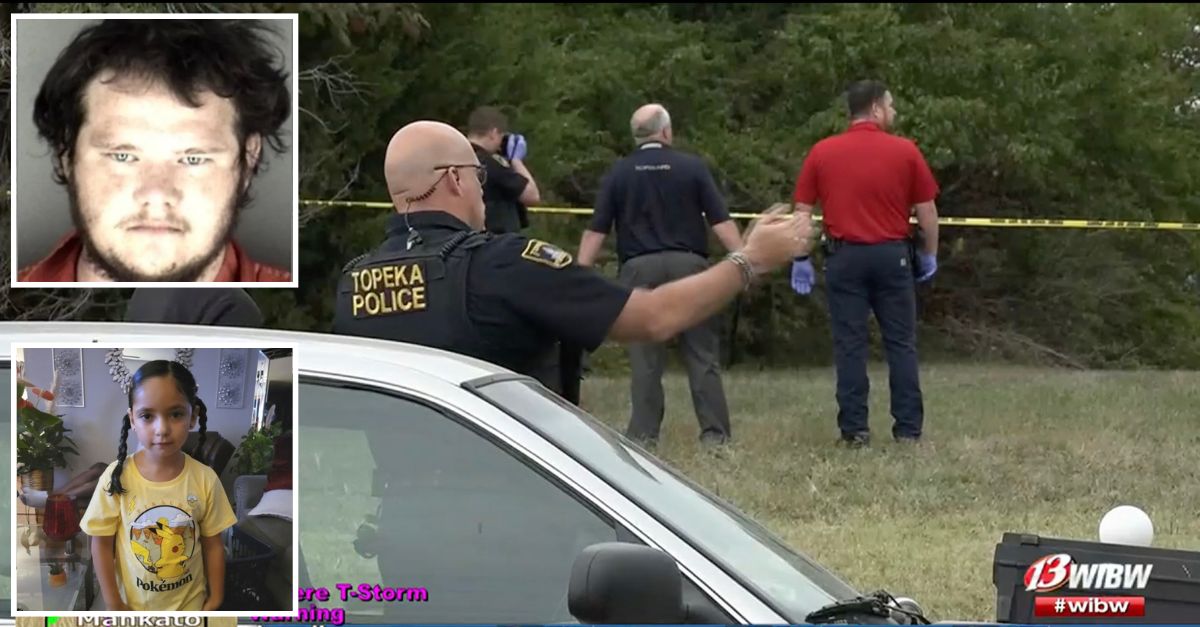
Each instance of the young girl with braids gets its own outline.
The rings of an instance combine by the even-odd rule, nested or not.
[[[190,431],[198,425],[201,448],[205,437],[207,414],[193,375],[179,362],[159,360],[146,363],[133,376],[128,396],[129,412],[123,417],[117,459],[106,467],[80,525],[91,538],[91,552],[103,598],[109,611],[213,611],[219,609],[224,596],[225,555],[220,533],[236,523],[236,517],[215,471],[182,451]],[[132,430],[143,448],[127,457],[127,440]]]

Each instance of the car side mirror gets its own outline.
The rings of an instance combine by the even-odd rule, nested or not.
[[[918,604],[916,600],[909,597],[895,597],[896,605],[898,608],[906,612],[920,616],[924,616],[923,608]]]
[[[679,624],[685,622],[682,576],[673,558],[657,549],[631,543],[609,542],[591,545],[584,549],[574,562],[570,577],[568,593],[568,610],[581,623],[600,624]]]

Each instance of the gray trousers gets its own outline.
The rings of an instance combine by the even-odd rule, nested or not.
[[[694,410],[701,429],[701,438],[728,439],[731,435],[730,418],[719,367],[719,338],[716,326],[718,319],[714,317],[682,333],[679,338],[683,360],[686,367]],[[661,381],[667,360],[666,344],[634,343],[627,346],[632,370],[631,392],[633,413],[626,435],[641,440],[657,440],[664,414],[664,394]],[[621,282],[627,286],[652,288],[706,270],[709,264],[705,258],[688,252],[666,251],[637,256],[623,263],[619,275]]]

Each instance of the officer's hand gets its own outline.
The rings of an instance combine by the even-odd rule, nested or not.
[[[936,253],[921,253],[919,257],[920,261],[920,273],[916,280],[919,283],[928,281],[936,274],[938,266]]]
[[[503,148],[505,156],[509,161],[520,160],[524,160],[527,155],[527,142],[523,135],[517,134],[510,134],[506,136],[506,141]]]
[[[804,213],[787,215],[790,208],[785,204],[777,204],[770,209],[747,230],[746,244],[742,251],[750,260],[759,275],[779,268],[790,262],[795,258],[808,255],[812,246],[813,227],[810,214]]]
[[[775,203],[767,209],[763,211],[760,217],[751,221],[743,235],[744,241],[748,242],[753,232],[760,224],[777,222],[789,218],[790,206],[785,203]]]
[[[802,260],[798,259],[793,261],[791,279],[792,288],[799,294],[806,295],[810,293],[815,283],[815,270],[810,258],[806,258]]]

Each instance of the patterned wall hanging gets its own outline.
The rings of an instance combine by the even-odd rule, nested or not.
[[[218,388],[218,407],[225,408],[242,408],[244,404],[244,394],[248,363],[248,349],[224,349],[220,350]]]
[[[81,348],[57,349],[52,349],[53,372],[57,373],[55,396],[55,405],[61,407],[84,407],[85,398],[84,393],[83,360]]]
[[[109,368],[110,375],[115,383],[121,388],[122,392],[128,394],[133,373],[129,369],[124,358],[123,349],[119,348],[109,349],[106,355],[105,361]],[[194,352],[193,348],[180,348],[175,350],[175,360],[191,371]]]

